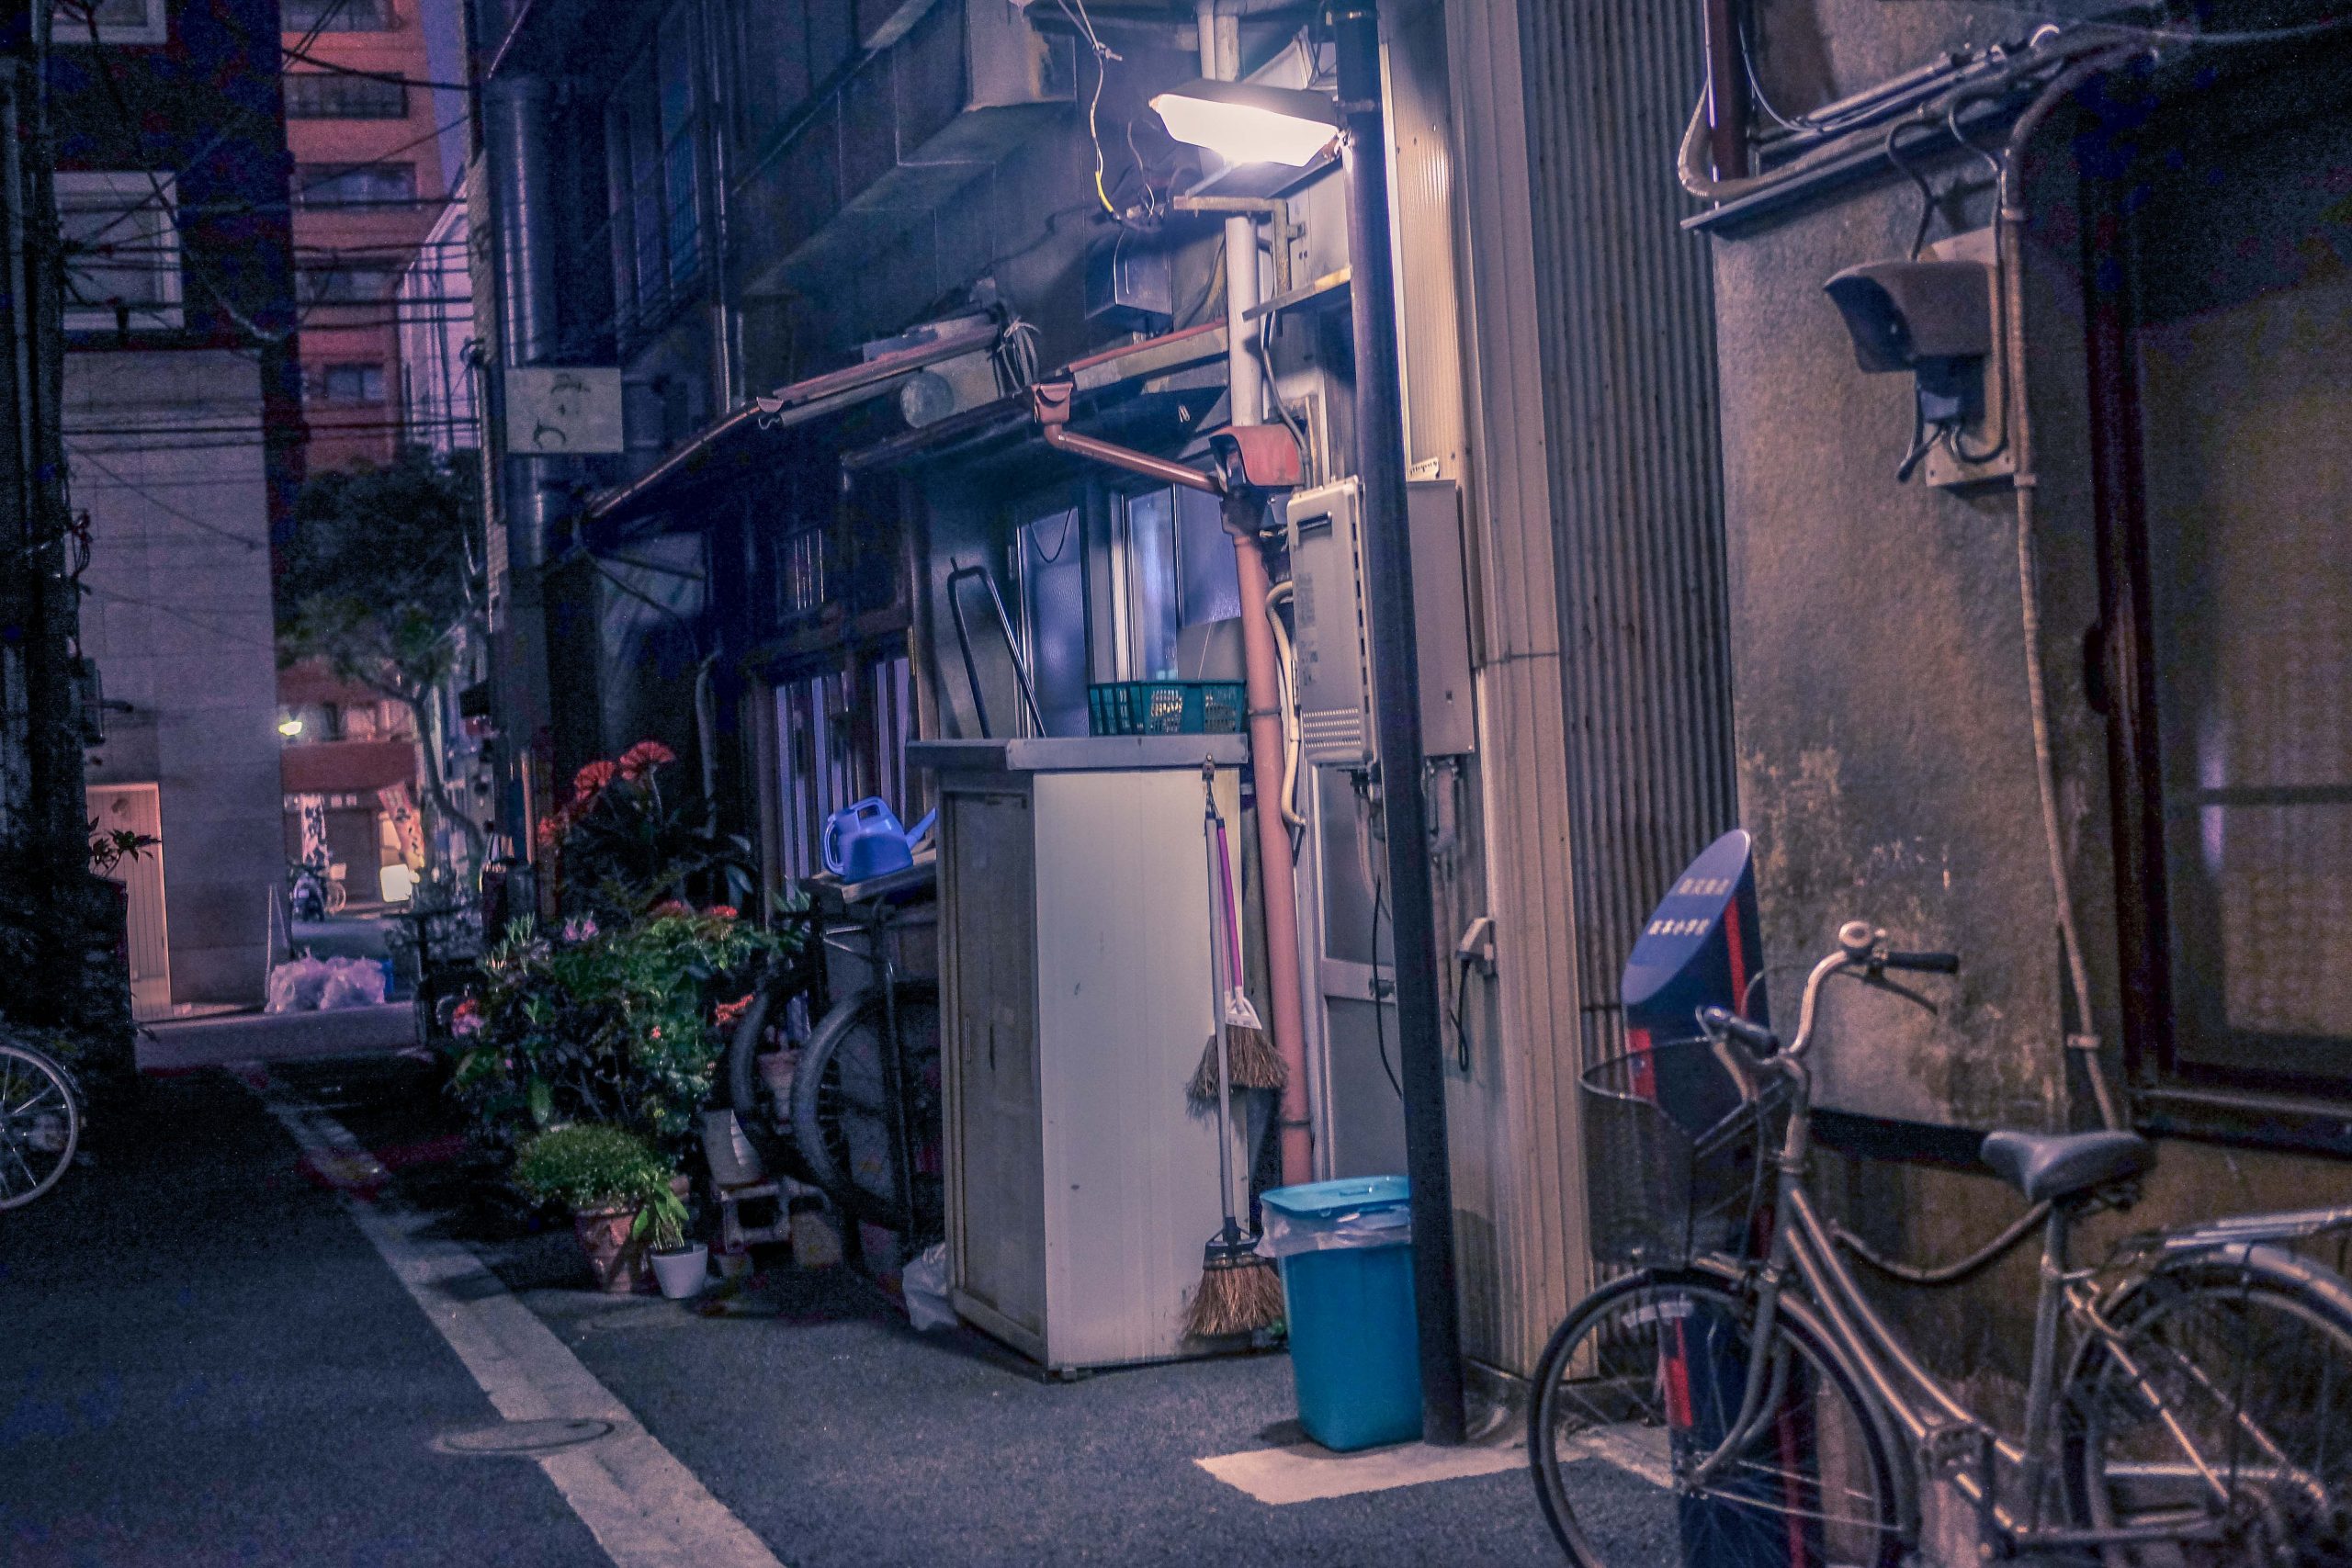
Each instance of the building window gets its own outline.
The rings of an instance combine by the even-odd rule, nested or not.
[[[381,403],[386,396],[385,367],[380,363],[356,362],[327,365],[318,367],[311,378],[311,394],[313,400],[327,403]]]
[[[283,79],[287,116],[295,118],[399,119],[408,115],[407,87],[401,82],[333,73],[288,73]]]
[[[151,43],[159,44],[168,40],[166,0],[74,0],[74,4],[57,4],[52,10],[52,39],[59,45],[90,45],[94,30],[96,41],[103,44]]]
[[[2112,450],[2137,456],[2137,476],[2101,495],[2112,572],[2106,620],[2117,638],[2109,698],[2124,787],[2120,801],[2134,1064],[2161,1121],[2210,1126],[2246,1092],[2352,1102],[2352,375],[2335,342],[2352,306],[2352,273],[2307,262],[2342,243],[2325,172],[2352,159],[2352,133],[2342,121],[2313,122],[2174,164],[2131,193],[2125,245],[2131,318],[2093,336],[2106,373],[2100,426]],[[2307,1138],[2352,1146],[2337,1111],[2319,1134],[2276,1109],[2222,1128],[2234,1135]]]
[[[67,330],[167,329],[183,325],[179,239],[175,218],[175,187],[172,176],[138,172],[61,171],[54,176],[62,242],[66,250],[63,324]]]
[[[389,163],[357,165],[300,164],[292,194],[297,204],[307,207],[342,207],[411,203],[416,196],[416,172],[414,164]]]
[[[699,219],[699,118],[692,43],[693,10],[678,6],[659,30],[652,58],[641,64],[614,96],[606,109],[609,219],[619,310],[626,337],[656,326],[674,305],[690,297],[703,275]]]
[[[300,34],[392,30],[400,25],[390,0],[281,0],[281,28],[285,32]]]
[[[400,275],[392,269],[378,266],[351,266],[332,265],[304,266],[298,274],[299,299],[307,304],[372,303],[386,299],[397,283]]]

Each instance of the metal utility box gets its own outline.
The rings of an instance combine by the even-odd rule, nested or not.
[[[1362,770],[1377,755],[1371,662],[1372,635],[1359,482],[1351,479],[1292,495],[1286,505],[1296,628],[1297,694],[1304,761],[1311,764]],[[1430,756],[1464,755],[1476,750],[1463,541],[1457,486],[1450,479],[1414,481],[1408,486],[1423,751]]]
[[[1216,761],[1216,789],[1229,828],[1239,821],[1238,768],[1248,753],[1238,735],[916,742],[909,758],[938,773],[947,1225],[953,1303],[967,1319],[1054,1371],[1169,1359],[1206,1348],[1182,1332],[1207,1241],[1221,1224],[1216,1119],[1191,1107],[1185,1089],[1214,1028],[1210,973],[1211,910],[1203,832],[1202,760]]]

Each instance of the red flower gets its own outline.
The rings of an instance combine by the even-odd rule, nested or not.
[[[734,906],[720,904],[712,906],[705,912],[709,918],[731,920],[739,918],[739,911]]]
[[[656,905],[650,912],[650,918],[662,918],[676,916],[691,917],[694,912],[689,905],[676,899],[670,899]]]
[[[545,850],[553,850],[561,837],[566,825],[560,813],[543,818],[537,826],[536,838],[539,847]]]
[[[620,770],[613,761],[598,760],[586,764],[576,773],[574,781],[575,802],[591,802],[612,782]]]
[[[633,782],[658,767],[676,761],[674,752],[658,740],[645,739],[622,753],[617,761],[617,770],[621,777]]]
[[[718,1004],[714,1010],[714,1019],[717,1025],[723,1029],[729,1029],[739,1022],[750,1006],[753,998],[752,994],[748,993],[735,1001]]]

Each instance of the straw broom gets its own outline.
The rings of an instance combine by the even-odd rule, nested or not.
[[[1204,831],[1214,835],[1212,915],[1220,918],[1222,944],[1226,961],[1219,1001],[1222,1036],[1208,1043],[1186,1092],[1195,1106],[1205,1106],[1224,1083],[1227,1088],[1280,1090],[1288,1086],[1287,1067],[1244,988],[1238,915],[1232,901],[1232,871],[1225,823],[1211,793],[1206,805],[1208,822]],[[1217,1060],[1221,1043],[1224,1051],[1224,1066]]]
[[[1216,1107],[1222,1226],[1205,1246],[1203,1277],[1186,1315],[1186,1334],[1200,1337],[1221,1337],[1251,1332],[1280,1321],[1285,1310],[1282,1283],[1271,1261],[1256,1254],[1257,1238],[1243,1230],[1235,1215],[1229,1113],[1230,1025],[1227,1010],[1226,933],[1212,930],[1212,971],[1216,1026],[1208,1051],[1217,1073],[1210,1090]],[[1210,793],[1204,830],[1213,892],[1230,886],[1220,876],[1216,829],[1222,825]],[[1203,764],[1204,794],[1213,789],[1214,766]]]

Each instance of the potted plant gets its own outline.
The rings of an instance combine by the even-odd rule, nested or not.
[[[632,1234],[638,1242],[649,1246],[653,1272],[663,1296],[673,1301],[698,1295],[707,1276],[707,1245],[685,1236],[688,1215],[683,1199],[673,1184],[665,1184],[638,1213]]]
[[[684,1209],[671,1184],[672,1171],[644,1140],[619,1127],[581,1122],[552,1129],[529,1139],[520,1149],[512,1177],[516,1186],[538,1202],[562,1204],[572,1212],[575,1235],[600,1288],[619,1294],[638,1288],[646,1239],[651,1227],[641,1224],[644,1214],[667,1203]]]

